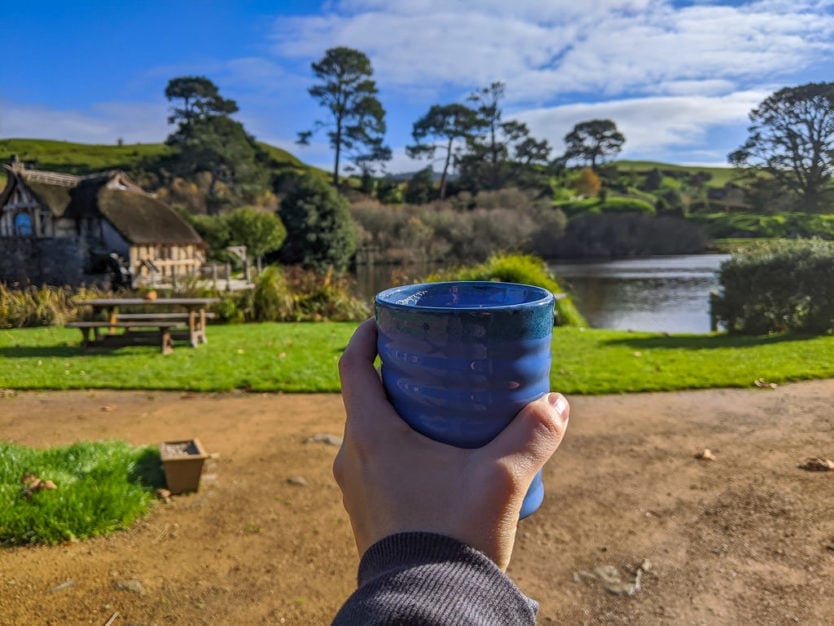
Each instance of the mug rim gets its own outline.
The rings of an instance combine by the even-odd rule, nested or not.
[[[386,289],[376,294],[374,301],[377,306],[400,310],[411,310],[423,312],[478,311],[491,311],[524,308],[534,308],[552,306],[556,300],[553,293],[543,287],[522,283],[491,281],[441,281],[398,286]],[[405,298],[423,289],[453,286],[464,285],[483,288],[502,287],[515,287],[538,292],[541,296],[530,301],[508,304],[465,305],[452,307],[444,306],[424,306],[394,301],[394,297]]]

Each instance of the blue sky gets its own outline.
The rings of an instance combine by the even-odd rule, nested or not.
[[[779,87],[834,79],[834,0],[679,1],[651,0],[261,0],[30,0],[5,3],[0,21],[0,137],[33,137],[99,143],[162,141],[172,129],[165,124],[169,106],[162,93],[169,78],[185,75],[206,75],[240,105],[236,116],[255,137],[289,150],[311,164],[330,167],[331,155],[323,134],[305,149],[294,144],[297,133],[326,115],[306,93],[313,80],[310,65],[330,47],[346,44],[370,56],[388,121],[387,142],[396,154],[388,171],[411,171],[426,164],[409,162],[404,153],[413,123],[433,104],[463,101],[469,93],[496,80],[506,82],[505,117],[526,121],[535,137],[548,139],[558,153],[564,136],[577,122],[597,118],[612,118],[627,138],[622,157],[695,164],[725,164],[727,154],[745,139],[748,112]]]

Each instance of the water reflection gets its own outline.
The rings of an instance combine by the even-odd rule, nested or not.
[[[721,264],[729,255],[703,255],[671,256],[596,262],[551,263],[551,269],[566,283],[575,297],[575,302],[592,327],[613,329],[700,333],[709,331],[709,292],[718,288],[717,272]],[[437,268],[424,264],[404,266],[377,265],[358,267],[355,276],[357,294],[370,301],[377,292],[394,285],[415,282]]]
[[[550,266],[568,285],[575,296],[576,304],[591,326],[601,328],[700,333],[709,331],[709,292],[718,288],[717,270],[728,255],[689,255],[586,263],[560,263]]]

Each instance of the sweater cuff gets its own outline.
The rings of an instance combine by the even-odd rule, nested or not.
[[[477,550],[448,536],[422,532],[409,532],[389,536],[370,547],[362,557],[358,573],[359,593],[376,589],[383,592],[388,608],[395,608],[395,618],[428,623],[495,624],[534,624],[538,607],[536,602],[526,597],[492,560]]]

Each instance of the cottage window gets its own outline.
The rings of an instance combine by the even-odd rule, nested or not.
[[[17,236],[32,236],[32,224],[31,217],[26,213],[18,213],[14,219],[14,231]]]

